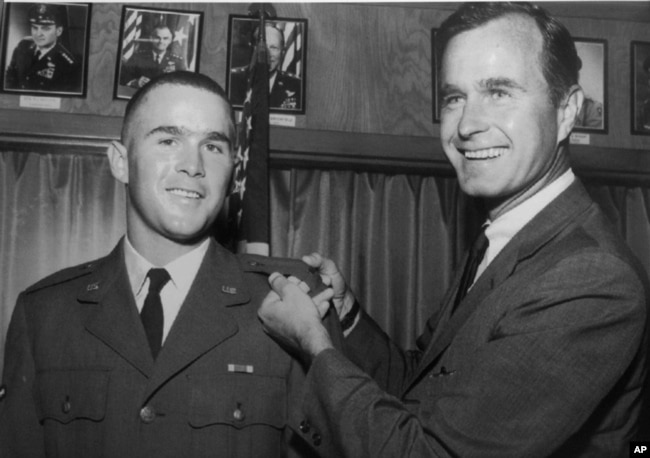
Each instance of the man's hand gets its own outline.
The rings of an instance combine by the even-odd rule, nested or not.
[[[331,259],[325,258],[316,252],[309,255],[303,256],[302,260],[310,266],[319,270],[323,283],[333,289],[333,296],[332,301],[340,318],[344,317],[349,311],[355,303],[355,299],[354,295],[348,286],[345,279],[340,272],[336,264]]]
[[[263,325],[265,331],[277,340],[302,353],[310,360],[323,350],[333,347],[329,334],[320,321],[326,312],[333,295],[333,291],[330,287],[311,298],[305,293],[305,287],[295,281],[291,281],[278,273],[274,273],[268,278],[272,289],[265,298],[258,311],[258,315]]]

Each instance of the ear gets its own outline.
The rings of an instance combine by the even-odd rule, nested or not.
[[[128,152],[126,147],[119,141],[112,141],[107,151],[107,156],[110,164],[111,172],[115,179],[125,184],[128,184]]]
[[[558,135],[557,142],[559,143],[569,136],[574,126],[578,114],[582,106],[584,99],[584,93],[582,89],[579,85],[574,85],[570,89],[561,106],[558,110]]]

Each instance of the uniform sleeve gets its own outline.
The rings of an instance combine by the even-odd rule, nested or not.
[[[591,253],[565,259],[528,285],[520,285],[520,297],[494,325],[489,339],[456,361],[453,375],[432,378],[433,372],[426,374],[416,389],[402,400],[383,391],[380,386],[336,350],[323,351],[313,362],[308,374],[300,418],[291,419],[296,424],[308,424],[311,430],[317,430],[329,448],[320,453],[358,457],[480,456],[485,457],[521,456],[547,456],[578,434],[596,411],[598,424],[588,423],[602,434],[610,430],[633,430],[643,356],[642,345],[646,314],[644,289],[637,274],[618,258]],[[604,443],[604,447],[626,448],[628,444]]]
[[[19,298],[12,317],[8,331],[5,352],[5,365],[3,373],[3,386],[6,390],[4,398],[0,400],[0,448],[2,457],[45,457],[43,431],[38,419],[34,395],[35,368],[25,312],[25,297],[23,292]]]

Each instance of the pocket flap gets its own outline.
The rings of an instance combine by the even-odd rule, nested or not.
[[[214,424],[225,424],[240,428],[258,424],[270,426],[280,429],[286,424],[287,411],[286,402],[287,389],[285,380],[281,378],[255,375],[251,374],[230,374],[208,377],[190,377],[191,388],[190,425],[199,428]]]

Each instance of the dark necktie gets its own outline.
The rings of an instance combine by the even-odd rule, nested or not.
[[[160,292],[170,278],[169,274],[165,269],[159,268],[153,268],[148,273],[149,281],[149,290],[140,315],[150,347],[153,358],[156,359],[162,345],[163,327],[164,320]]]
[[[489,242],[485,234],[485,229],[483,229],[474,241],[471,248],[470,253],[465,266],[456,297],[453,310],[455,311],[460,303],[466,295],[474,280],[478,267],[481,262],[488,247]]]

